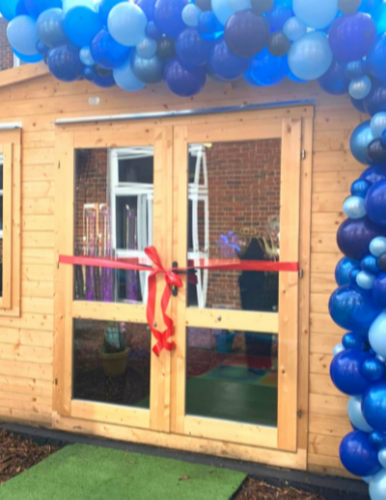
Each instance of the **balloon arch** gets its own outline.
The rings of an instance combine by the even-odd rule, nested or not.
[[[257,87],[276,85],[287,78],[300,83],[316,79],[323,90],[332,94],[350,94],[352,103],[359,111],[368,113],[373,118],[356,127],[351,138],[351,149],[355,158],[368,167],[351,188],[351,196],[344,201],[343,210],[348,218],[339,228],[337,239],[339,247],[345,256],[336,267],[336,280],[339,287],[331,297],[329,306],[332,319],[348,332],[334,350],[330,374],[336,387],[349,396],[348,413],[354,430],[343,439],[340,448],[341,460],[347,470],[369,482],[371,500],[386,500],[386,133],[386,4],[381,0],[194,0],[139,0],[135,3],[121,0],[0,0],[0,11],[8,21],[8,39],[15,53],[21,60],[31,63],[45,60],[51,73],[59,80],[69,82],[84,78],[101,87],[118,86],[129,92],[139,91],[147,84],[154,84],[164,80],[170,91],[184,98],[199,93],[208,77],[221,82],[242,78],[250,85]]]

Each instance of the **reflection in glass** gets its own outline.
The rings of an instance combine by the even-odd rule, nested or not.
[[[3,272],[3,158],[0,154],[0,297],[2,297],[3,285],[3,278],[2,280]]]
[[[280,221],[280,189],[281,139],[246,141],[189,145],[188,228],[188,260],[192,266],[197,259],[279,260]],[[195,279],[190,279],[188,287],[188,306],[203,308],[224,308],[274,312],[278,312],[278,273],[254,272],[211,271],[196,270]]]
[[[187,368],[186,413],[190,415],[276,427],[277,423],[277,397],[278,393],[277,370],[278,361],[277,342],[277,336],[257,333],[207,329],[199,328],[187,328]]]
[[[105,149],[97,149],[77,150],[76,155],[75,238],[75,254],[79,255],[131,259],[136,263],[140,258],[142,263],[149,264],[143,250],[153,242],[153,147],[133,147],[109,150]],[[147,299],[147,272],[123,271],[76,266],[75,271],[75,299],[90,301],[144,303]]]
[[[73,392],[73,399],[149,408],[150,382],[150,360],[151,336],[149,327],[145,324],[108,322],[104,321],[76,319],[74,325]]]

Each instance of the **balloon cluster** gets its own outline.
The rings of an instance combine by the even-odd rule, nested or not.
[[[343,210],[347,217],[338,230],[337,243],[344,256],[336,267],[335,278],[339,287],[331,296],[329,306],[331,316],[336,323],[347,331],[340,344],[335,347],[330,370],[331,378],[338,389],[351,397],[348,404],[348,414],[354,430],[343,439],[340,448],[341,462],[351,473],[362,477],[369,483],[371,500],[386,499],[386,113],[381,111],[375,113],[371,120],[361,123],[352,133],[350,145],[352,153],[357,160],[367,165],[367,170],[351,185],[351,196],[344,201]],[[374,98],[368,97],[366,108],[377,112],[379,107],[374,104]]]
[[[386,5],[380,0],[140,0],[133,1],[123,0],[0,0],[0,12],[9,22],[8,39],[16,55],[25,62],[33,63],[45,59],[53,76],[64,81],[74,81],[83,77],[101,87],[109,87],[116,84],[127,91],[138,91],[148,84],[154,84],[164,80],[173,93],[185,97],[195,95],[204,87],[207,76],[217,81],[230,81],[243,78],[251,85],[258,87],[278,84],[286,78],[299,82],[317,79],[324,90],[333,94],[349,92],[356,108],[372,110],[386,103],[386,67],[383,62],[386,51]]]

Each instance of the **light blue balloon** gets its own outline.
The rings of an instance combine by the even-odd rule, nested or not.
[[[313,80],[322,76],[329,68],[333,59],[333,54],[327,38],[323,33],[315,31],[307,34],[292,44],[288,56],[288,63],[291,70],[294,75],[304,80]]]
[[[16,15],[16,9],[19,2],[19,0],[0,0],[0,11],[2,15],[6,20],[11,21]]]
[[[378,454],[378,459],[382,466],[383,467],[386,469],[386,448],[380,450]]]
[[[296,16],[298,17],[309,27],[317,29],[322,29],[328,27],[334,20],[338,12],[338,0],[293,0],[293,10]]]
[[[353,396],[349,398],[348,407],[348,414],[350,421],[354,427],[361,431],[369,433],[373,431],[373,430],[367,423],[363,415],[361,407],[362,400],[362,396]]]
[[[382,311],[372,324],[370,327],[368,336],[370,345],[377,354],[385,358],[386,356],[386,311]]]
[[[373,476],[369,476],[367,477],[363,477],[362,479],[365,483],[369,484],[372,477]]]
[[[211,0],[212,9],[217,18],[222,25],[225,26],[230,16],[234,13],[232,9],[231,9],[229,5],[228,0]]]
[[[358,219],[366,215],[365,203],[364,199],[358,196],[351,196],[346,199],[343,205],[343,210],[346,216],[351,219]]]
[[[44,59],[42,55],[38,53],[37,53],[33,55],[26,55],[22,54],[14,49],[13,47],[12,49],[17,58],[24,62],[31,64],[39,62],[43,60]]]
[[[372,87],[372,83],[370,78],[365,74],[364,76],[351,80],[349,87],[349,93],[353,99],[363,99],[368,96],[370,92]]]
[[[375,114],[371,120],[370,126],[374,137],[379,139],[382,135],[382,134],[386,129],[386,112],[380,112],[376,114]]]
[[[386,29],[386,4],[384,3],[383,3],[377,7],[372,13],[372,17],[375,23],[377,31],[377,34],[385,33]]]
[[[369,492],[371,500],[386,500],[386,470],[382,468],[382,470],[372,477],[369,484]]]
[[[339,354],[339,353],[344,351],[345,349],[342,343],[341,343],[339,344],[338,344],[334,347],[333,352],[333,356],[335,356]]]
[[[247,9],[251,9],[251,4],[250,0],[228,0],[229,6],[234,12],[235,12]]]
[[[86,7],[92,9],[94,9],[95,5],[94,1],[92,0],[63,0],[63,4],[62,8],[66,14],[70,9],[77,7],[81,7],[79,6]]]
[[[198,27],[199,17],[202,12],[195,4],[190,3],[184,7],[182,11],[182,19],[184,23],[188,26],[193,27]]]
[[[357,276],[356,279],[357,285],[361,288],[367,290],[371,290],[375,277],[375,276],[365,271],[360,271]]]
[[[153,57],[156,53],[157,49],[157,43],[155,40],[145,37],[136,47],[136,51],[139,56],[146,59]]]
[[[133,3],[127,2],[123,2],[116,5],[110,12],[108,18],[108,28],[111,35],[119,44],[126,46],[136,46],[145,36],[145,30],[147,23],[147,19],[145,14],[140,7]]]
[[[380,236],[378,236],[371,241],[370,246],[370,250],[371,254],[377,257],[381,256],[384,253],[386,253],[386,237]]]
[[[360,123],[354,130],[351,136],[350,141],[350,148],[353,155],[358,162],[365,164],[369,163],[367,156],[367,148],[370,143],[374,138],[371,131],[370,124],[370,120]]]
[[[79,55],[80,59],[84,65],[89,66],[94,66],[95,62],[91,54],[90,47],[88,46],[84,46],[80,51]]]
[[[7,30],[8,41],[16,51],[28,56],[37,54],[36,45],[38,41],[36,26],[36,22],[32,17],[25,15],[15,17],[8,25]]]
[[[131,66],[130,58],[124,65],[119,68],[114,69],[113,72],[114,79],[118,86],[124,90],[133,92],[141,90],[145,87],[145,83],[141,82],[133,73]]]
[[[307,32],[307,26],[302,20],[295,16],[289,18],[284,25],[283,30],[285,34],[291,41],[295,41],[299,39],[304,36]]]

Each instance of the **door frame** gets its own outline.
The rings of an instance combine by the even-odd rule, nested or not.
[[[169,433],[174,424],[171,418],[172,394],[175,390],[175,383],[171,375],[171,363],[183,363],[177,353],[162,352],[152,373],[151,386],[157,389],[159,405],[155,414],[148,426],[132,427],[125,408],[117,414],[114,410],[107,415],[102,411],[92,414],[78,411],[70,416],[68,409],[64,412],[61,406],[62,392],[68,390],[61,381],[65,375],[65,365],[68,357],[63,334],[65,318],[62,312],[67,298],[61,294],[63,279],[68,279],[65,266],[55,269],[54,367],[54,399],[53,428],[98,435],[135,442],[155,445],[265,463],[270,465],[306,469],[307,463],[309,348],[310,242],[312,173],[313,124],[314,107],[302,105],[223,114],[205,116],[205,122],[215,128],[229,119],[237,119],[242,124],[248,121],[248,113],[257,114],[259,120],[301,119],[302,135],[301,149],[306,152],[301,162],[300,183],[300,267],[303,274],[299,284],[299,337],[298,354],[299,358],[296,450],[289,452],[219,440]],[[55,261],[66,250],[65,239],[60,228],[63,221],[70,220],[71,212],[62,196],[67,187],[62,182],[63,171],[67,166],[59,163],[69,149],[68,134],[72,135],[74,145],[91,148],[98,147],[104,148],[145,145],[149,145],[158,140],[161,154],[168,166],[164,184],[170,203],[165,205],[159,221],[164,231],[171,231],[173,223],[173,195],[172,191],[173,143],[172,127],[176,124],[190,126],[203,121],[203,116],[178,118],[150,119],[126,122],[120,121],[83,123],[57,126],[55,216],[56,220]],[[154,242],[158,250],[164,254],[163,262],[172,262],[173,250],[165,240]],[[130,321],[143,321],[144,306],[132,306]],[[111,304],[106,308],[90,304],[88,310],[98,309],[100,317],[111,319]],[[127,314],[119,303],[113,307],[116,320],[128,321]]]

